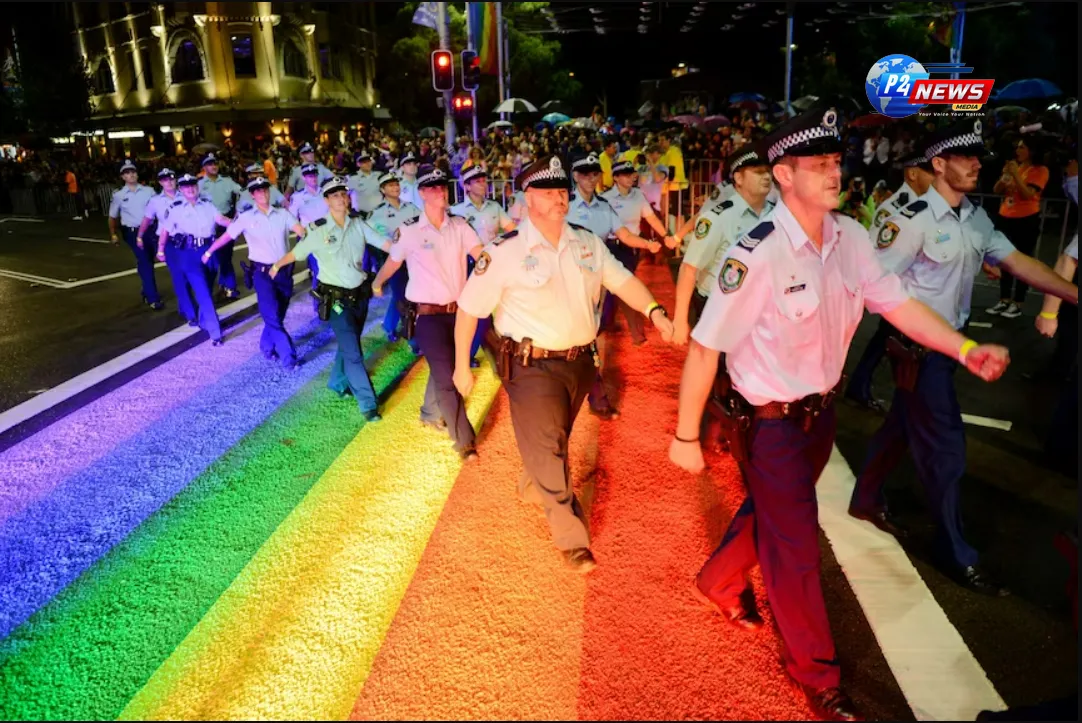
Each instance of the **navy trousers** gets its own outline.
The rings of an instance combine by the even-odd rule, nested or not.
[[[123,239],[135,257],[137,272],[141,282],[141,293],[147,303],[158,303],[161,299],[156,284],[154,270],[156,245],[144,243],[143,248],[139,248],[137,243],[138,229],[124,226],[122,230]]]
[[[318,263],[316,257],[313,255],[308,255],[307,259],[307,263],[311,276],[311,288],[314,292],[318,285]],[[318,312],[319,300],[313,297],[312,300],[313,309]]]
[[[232,262],[235,241],[231,240],[215,252],[209,265],[211,282],[217,279],[218,286],[232,293],[237,293],[237,281],[235,269]],[[226,227],[215,226],[215,239],[223,233]]]
[[[408,274],[404,264],[391,277],[388,281],[388,286],[390,290],[390,302],[387,306],[382,324],[384,330],[387,335],[397,333],[401,317],[401,306],[406,303],[405,291],[408,280]]]
[[[719,547],[701,570],[696,583],[705,595],[722,605],[734,603],[747,586],[746,574],[759,562],[769,602],[784,643],[784,656],[788,673],[800,683],[818,688],[839,686],[840,672],[821,588],[817,503],[815,485],[829,458],[834,442],[836,423],[834,407],[817,416],[808,433],[803,432],[800,422],[792,420],[755,420],[750,431],[748,461],[740,465],[748,495],[736,513]]]
[[[177,301],[178,312],[187,322],[197,321],[197,313],[192,298],[192,291],[183,266],[182,258],[183,252],[168,244],[165,250],[167,268],[170,274]],[[207,271],[204,269],[204,278]]]
[[[964,540],[959,504],[960,482],[966,466],[966,438],[953,378],[959,362],[935,352],[929,352],[922,361],[917,383],[912,393],[896,389],[890,410],[884,423],[872,438],[863,470],[858,478],[850,504],[850,508],[867,513],[886,509],[883,487],[888,475],[909,448],[937,526],[936,550],[949,562],[962,568],[977,564],[978,552]]]
[[[435,394],[439,414],[447,424],[447,430],[458,452],[474,446],[476,437],[475,432],[467,416],[465,402],[455,387],[453,380],[455,359],[454,330],[455,314],[420,315],[417,320],[415,339],[428,363],[430,371],[430,384]]]
[[[260,349],[265,355],[276,353],[280,362],[287,367],[292,367],[296,362],[296,353],[294,344],[284,326],[284,320],[293,291],[293,263],[281,268],[273,280],[262,266],[253,273],[253,284],[260,314],[264,322],[264,327],[260,341]]]
[[[377,398],[364,362],[360,339],[366,322],[370,297],[363,297],[359,301],[351,303],[342,301],[340,310],[331,309],[329,322],[336,336],[338,348],[327,387],[342,396],[348,390],[353,394],[362,413],[373,411],[378,407]]]
[[[880,323],[865,349],[853,372],[845,392],[846,396],[865,402],[872,398],[872,384],[874,372],[885,355],[887,340],[891,332],[892,328],[886,320],[880,319]]]
[[[222,337],[219,319],[216,310],[206,268],[202,262],[201,256],[205,251],[205,247],[183,249],[181,250],[173,249],[182,278],[183,288],[177,291],[178,298],[190,292],[194,296],[198,309],[199,326],[207,332],[213,341]]]

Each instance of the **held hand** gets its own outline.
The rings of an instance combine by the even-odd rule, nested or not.
[[[166,258],[165,252],[162,248],[157,251],[156,257],[158,261],[165,262]]]
[[[661,251],[662,245],[660,242],[652,241],[647,244],[647,249],[650,253],[655,254],[659,253]]]
[[[688,344],[690,337],[690,325],[685,321],[679,321],[679,320],[673,323],[674,328],[672,342],[679,346],[684,346]]]
[[[681,442],[674,439],[670,442],[669,457],[672,462],[683,469],[694,474],[700,473],[705,467],[701,446],[699,442]]]
[[[136,244],[138,249],[142,250],[144,247],[143,241],[141,237],[137,237]]]
[[[201,260],[204,265],[209,264],[209,263],[211,259],[211,255],[208,251],[201,256]]]
[[[1058,328],[1058,318],[1048,318],[1038,315],[1035,322],[1035,325],[1040,334],[1048,338],[1054,337]]]
[[[996,266],[992,266],[987,263],[982,263],[982,270],[988,279],[995,281],[1000,279],[1002,273],[1000,268]]]
[[[382,285],[373,285],[372,290],[375,297],[383,297],[383,290]]]
[[[965,359],[965,365],[970,372],[988,382],[994,381],[1002,376],[1010,362],[1008,349],[998,345],[979,345],[968,352]]]
[[[664,314],[658,311],[650,316],[655,327],[659,332],[663,340],[668,343],[673,341],[674,335],[674,329],[673,322]]]
[[[268,272],[269,277],[273,280],[277,275],[280,270],[276,265],[272,265]]]
[[[463,399],[467,398],[472,390],[474,383],[474,377],[468,365],[465,368],[456,366],[453,376],[453,382],[457,390]]]
[[[666,246],[670,249],[673,250],[677,249],[680,245],[680,240],[676,236],[670,235],[665,237],[664,241]]]

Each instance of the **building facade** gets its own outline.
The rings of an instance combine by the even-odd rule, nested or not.
[[[85,2],[72,3],[77,51],[86,61],[93,83],[94,124],[106,132],[91,140],[116,154],[118,140],[126,152],[183,152],[198,143],[235,144],[304,138],[370,117],[379,99],[374,86],[376,50],[373,3],[253,2]]]

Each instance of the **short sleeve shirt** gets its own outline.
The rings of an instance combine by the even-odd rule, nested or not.
[[[320,192],[310,192],[306,187],[292,194],[289,205],[289,212],[298,218],[303,225],[307,225],[327,215],[329,210],[325,200]]]
[[[570,197],[567,221],[584,227],[605,241],[613,236],[622,225],[621,220],[609,202],[595,193],[588,203],[580,194],[574,194]]]
[[[640,224],[642,219],[653,213],[648,200],[642,190],[632,186],[626,194],[622,194],[616,185],[601,195],[610,203],[619,218],[624,228],[637,235],[641,232]]]
[[[897,214],[908,205],[919,198],[918,194],[904,182],[899,189],[884,201],[875,209],[870,229],[873,233],[877,233],[888,218]]]
[[[251,193],[246,189],[241,193],[237,203],[237,214],[256,208],[256,203]],[[269,190],[270,195],[269,202],[271,207],[285,208],[286,204],[284,196],[280,190],[275,186],[271,186]]]
[[[199,187],[200,193],[210,200],[222,215],[228,215],[232,208],[234,201],[241,193],[243,189],[231,178],[219,175],[214,181],[206,176],[199,180]]]
[[[150,187],[139,184],[132,190],[126,185],[114,192],[111,200],[109,214],[111,218],[119,218],[122,226],[136,229],[140,226],[145,215],[146,206],[156,194]]]
[[[503,224],[512,221],[499,203],[486,198],[479,209],[468,197],[466,200],[451,207],[451,211],[458,216],[465,218],[474,229],[484,244],[490,243],[502,230]]]
[[[478,235],[465,219],[445,214],[441,228],[434,227],[425,214],[421,214],[417,219],[407,222],[399,227],[391,243],[390,258],[397,262],[405,261],[409,274],[405,295],[408,300],[415,303],[446,305],[457,300],[467,279],[467,255],[481,244]]]
[[[227,232],[231,238],[236,238],[243,234],[248,247],[249,260],[263,264],[272,264],[284,256],[288,250],[288,236],[292,228],[298,223],[296,218],[284,209],[272,207],[265,213],[256,207],[242,213],[228,226]]]
[[[356,289],[368,278],[363,268],[366,245],[382,244],[383,240],[358,217],[346,216],[345,226],[339,226],[329,213],[324,219],[318,219],[307,227],[307,234],[293,249],[295,258],[305,258],[310,255],[315,256],[319,269],[319,280],[324,283],[346,289]]]
[[[287,186],[287,188],[291,188],[295,191],[302,189],[305,185],[300,165],[292,167]],[[331,171],[323,163],[318,163],[317,166],[318,173],[317,178],[317,185],[322,184],[324,181],[333,177]]]
[[[417,218],[421,215],[420,207],[408,202],[402,202],[397,208],[388,201],[384,201],[375,207],[366,221],[379,233],[390,238],[398,228],[406,221]]]
[[[149,219],[160,228],[163,221],[169,208],[173,203],[181,198],[178,192],[171,197],[163,192],[155,195],[148,202],[144,211],[144,218]]]
[[[189,234],[198,239],[205,239],[215,236],[217,219],[219,214],[214,205],[206,198],[198,197],[194,204],[189,202],[185,198],[180,198],[168,207],[166,214],[166,231],[171,234]]]
[[[362,172],[357,172],[349,177],[347,184],[350,190],[354,209],[368,214],[381,202],[381,194],[379,188],[379,174],[373,172],[366,174]]]
[[[742,235],[770,217],[774,205],[765,203],[762,212],[758,215],[739,194],[733,194],[728,200],[708,203],[697,218],[694,232],[683,257],[683,263],[696,268],[696,291],[707,298],[717,286],[718,271],[729,249]]]

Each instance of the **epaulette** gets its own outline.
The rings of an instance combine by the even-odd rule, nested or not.
[[[595,197],[600,200],[606,203],[610,203],[608,199],[603,196],[603,195],[595,193]]]
[[[909,200],[909,194],[903,191],[899,196],[897,203],[898,207],[906,206]]]
[[[575,201],[577,196],[575,195],[577,194],[572,193],[569,197],[569,203]]]
[[[380,203],[372,210],[375,210],[389,205],[387,201],[384,201]]]
[[[517,229],[513,229],[500,235],[491,242],[492,244],[497,246],[503,242],[507,240],[515,237],[519,233]]]
[[[184,199],[177,199],[170,204],[170,207],[173,207],[181,205],[184,203]]]
[[[360,217],[363,218],[362,214],[360,211],[356,211],[351,209],[348,213],[349,218],[356,218]]]
[[[721,212],[730,208],[734,205],[733,201],[731,199],[727,199],[719,203],[715,208],[715,212],[720,214]]]
[[[574,223],[568,222],[569,226],[577,230],[586,231],[591,231],[587,227]]]
[[[773,232],[774,224],[770,221],[763,221],[744,235],[738,242],[738,246],[750,252],[754,250],[769,234]]]
[[[313,221],[311,225],[318,227],[327,224],[326,217],[322,217]]]
[[[418,222],[420,217],[418,216],[419,217],[415,217],[405,220],[402,225],[412,225]]]
[[[911,219],[913,217],[918,213],[924,210],[929,205],[926,201],[919,199],[914,202],[901,211],[901,215]]]

